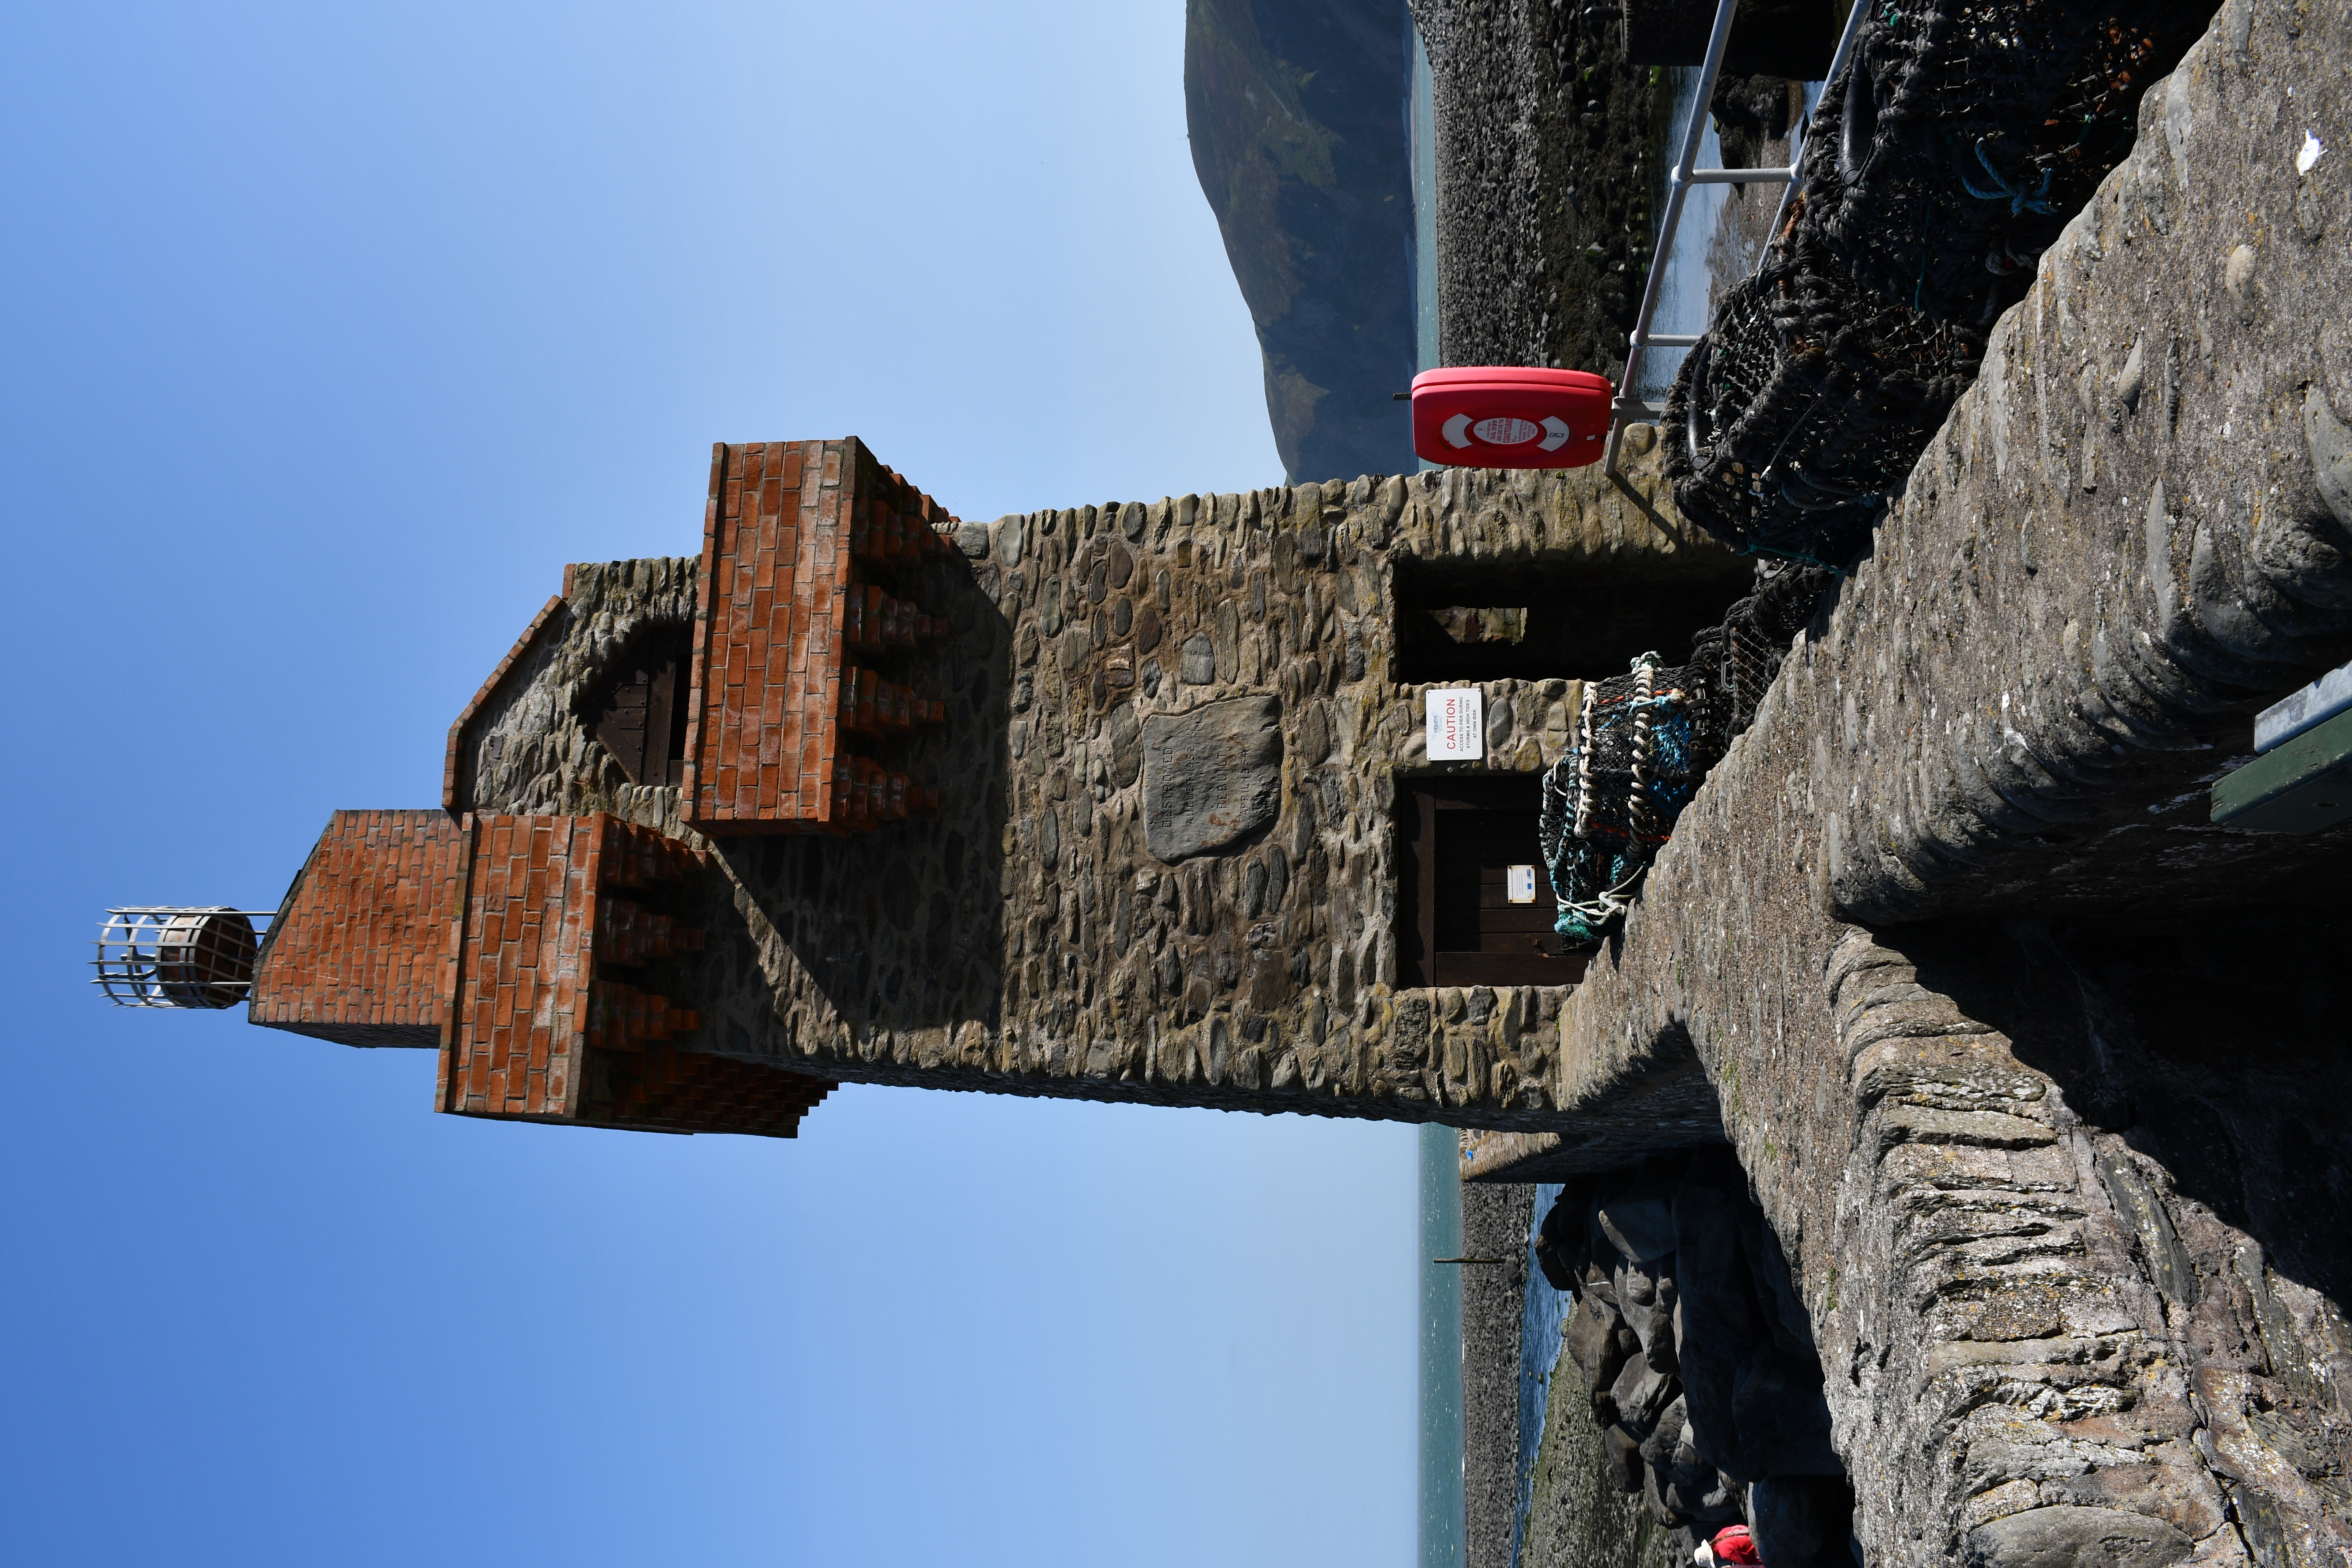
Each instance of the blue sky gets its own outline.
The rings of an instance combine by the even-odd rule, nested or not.
[[[353,1051],[214,1016],[109,1011],[84,983],[93,918],[109,901],[275,903],[331,808],[433,804],[446,724],[572,561],[695,550],[710,441],[856,435],[962,516],[1278,483],[1254,337],[1192,170],[1181,121],[1181,5],[23,5],[0,31],[1,490],[14,589],[0,631],[13,680],[6,985],[0,1557],[21,1563],[1403,1563],[1412,1544],[1412,1139],[1408,1128],[845,1088],[791,1142],[634,1136],[432,1116],[429,1054]]]

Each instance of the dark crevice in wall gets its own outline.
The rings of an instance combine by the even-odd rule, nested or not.
[[[682,783],[689,714],[688,699],[692,647],[691,622],[651,622],[618,649],[603,674],[589,685],[579,716],[599,743],[612,755],[631,784],[676,785]]]
[[[1539,858],[1539,775],[1531,773],[1402,777],[1396,783],[1398,866],[1396,923],[1398,984],[1402,987],[1519,985],[1569,986],[1581,978],[1589,960],[1554,930],[1558,906]],[[1518,867],[1525,901],[1514,901],[1510,873]]]
[[[1560,679],[1597,679],[1623,674],[1633,657],[1654,650],[1671,665],[1685,662],[1695,630],[1712,626],[1751,585],[1745,567],[1721,584],[1604,583],[1585,564],[1552,567],[1535,562],[1494,563],[1399,558],[1395,566],[1396,679],[1405,683]],[[1476,616],[1478,610],[1507,612]]]

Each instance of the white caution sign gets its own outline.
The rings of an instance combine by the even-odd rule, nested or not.
[[[1433,689],[1426,693],[1426,751],[1429,761],[1478,760],[1483,757],[1483,715],[1482,694],[1476,688]]]
[[[1515,904],[1530,904],[1536,901],[1536,869],[1534,866],[1522,864],[1508,867],[1507,872],[1507,895],[1509,902]]]

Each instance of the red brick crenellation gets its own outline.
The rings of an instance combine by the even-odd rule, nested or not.
[[[451,994],[436,1084],[436,1109],[458,1114],[643,1130],[794,1135],[800,1116],[834,1087],[826,1081],[708,1052],[698,998],[653,992],[646,964],[699,953],[702,931],[653,906],[674,900],[712,872],[709,854],[601,812],[588,816],[469,816],[464,822],[463,930],[449,960]]]
[[[690,717],[683,794],[683,820],[705,833],[867,830],[936,804],[936,790],[853,750],[858,733],[874,740],[944,719],[945,708],[851,661],[853,652],[881,658],[940,635],[931,618],[861,574],[859,562],[887,571],[946,554],[940,527],[951,521],[935,501],[877,462],[856,438],[834,441],[719,445],[713,448],[689,690]]]
[[[256,971],[249,1021],[351,1045],[430,1047],[439,1043],[446,989],[445,965],[463,845],[457,825],[440,810],[358,810],[335,812],[277,914]]]
[[[597,866],[609,817],[471,816],[465,822],[467,881],[437,1090],[439,1109],[474,1115],[570,1121],[576,1113],[590,983]]]

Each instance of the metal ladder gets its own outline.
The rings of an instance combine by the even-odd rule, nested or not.
[[[1650,348],[1689,348],[1700,342],[1697,334],[1653,334],[1650,330],[1686,199],[1693,185],[1711,184],[1779,184],[1784,186],[1758,266],[1776,241],[1790,190],[1801,168],[1811,113],[1791,133],[1790,165],[1753,169],[1697,169],[1693,166],[1706,127],[1738,0],[1718,0],[1696,93],[1670,177],[1667,200],[1635,324],[1630,335],[1625,374],[1612,405],[1612,423],[1604,457],[1604,475],[1663,528],[1667,525],[1622,475],[1619,467],[1622,433],[1629,423],[1654,421],[1663,411],[1633,395],[1645,351]],[[1826,81],[1833,84],[1843,66],[1869,0],[1854,0],[1828,69]]]

